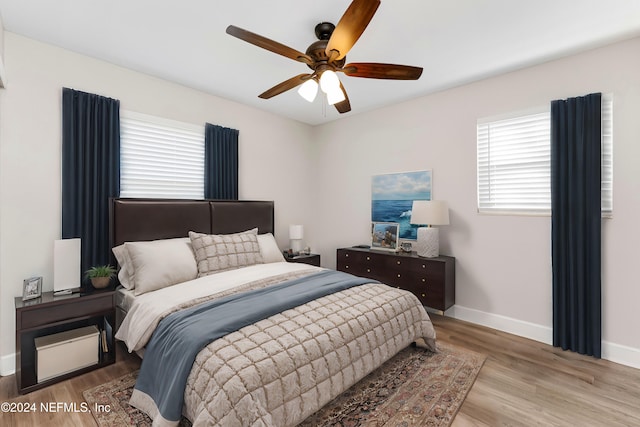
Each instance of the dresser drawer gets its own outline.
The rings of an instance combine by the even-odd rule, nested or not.
[[[444,256],[433,258],[426,258],[418,257],[415,253],[409,254],[379,251],[357,248],[342,248],[337,250],[337,269],[359,276],[375,279],[390,286],[407,290],[415,294],[423,304],[436,309],[444,311],[453,305],[455,300],[455,277],[454,258]]]
[[[348,272],[352,274],[357,274],[352,271],[359,271],[363,269],[365,262],[366,254],[359,252],[352,252],[345,250],[339,249],[337,252],[337,270]]]
[[[93,315],[97,312],[107,311],[112,310],[114,306],[112,293],[93,297],[82,297],[82,303],[73,303],[77,298],[72,297],[57,305],[53,306],[35,306],[20,312],[18,321],[22,329],[27,329],[80,317],[85,316]]]
[[[337,267],[338,270],[347,272],[354,275],[374,279],[392,286],[397,282],[395,270],[389,268],[392,263],[388,256],[379,253],[365,252],[353,252],[346,250],[339,250],[338,254]]]

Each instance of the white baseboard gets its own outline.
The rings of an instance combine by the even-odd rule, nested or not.
[[[485,312],[457,305],[453,305],[445,314],[451,317],[488,327],[537,341],[547,344],[552,345],[553,339],[553,335],[552,328],[500,315]],[[640,349],[630,347],[606,341],[602,341],[602,358],[620,364],[640,369]]]
[[[531,339],[547,344],[551,345],[553,337],[552,332],[552,328],[504,316],[472,309],[454,304],[446,313],[448,316],[513,334]]]
[[[0,376],[7,376],[11,375],[15,373],[15,353],[14,353],[0,357]]]
[[[635,368],[640,369],[640,349],[603,341],[602,346],[602,358],[617,363]]]

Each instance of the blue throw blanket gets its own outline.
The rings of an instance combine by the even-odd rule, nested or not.
[[[301,305],[321,297],[356,286],[377,281],[358,277],[342,272],[327,270],[301,278],[253,291],[232,295],[171,314],[160,322],[147,347],[134,391],[142,392],[152,399],[159,414],[166,421],[178,423],[181,417],[186,383],[197,354],[211,342],[232,332],[281,312]]]

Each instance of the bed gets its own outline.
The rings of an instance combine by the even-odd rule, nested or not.
[[[117,291],[118,328],[116,337],[143,357],[142,368],[130,403],[149,414],[156,426],[173,426],[183,415],[195,425],[248,426],[292,426],[298,424],[411,343],[435,351],[435,332],[426,312],[416,297],[408,292],[343,273],[303,264],[286,263],[275,243],[273,201],[195,201],[114,199],[111,204],[111,243],[121,268],[118,277],[129,285]]]

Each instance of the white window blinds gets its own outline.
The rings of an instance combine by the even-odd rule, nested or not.
[[[603,95],[602,102],[602,150],[601,193],[602,200],[601,204],[602,210],[604,216],[611,216],[613,211],[613,99],[611,95]]]
[[[550,210],[550,112],[543,112],[506,119],[481,123],[477,125],[478,165],[478,206],[480,212],[513,211],[544,212]]]
[[[548,110],[529,113],[507,118],[477,120],[477,173],[478,211],[482,213],[502,213],[549,214],[551,209],[550,136],[550,114]],[[602,115],[602,209],[605,215],[612,213],[612,182],[613,178],[612,155],[612,96],[603,96]]]
[[[121,197],[203,199],[204,195],[204,127],[136,113],[123,111],[120,118],[121,134]]]

